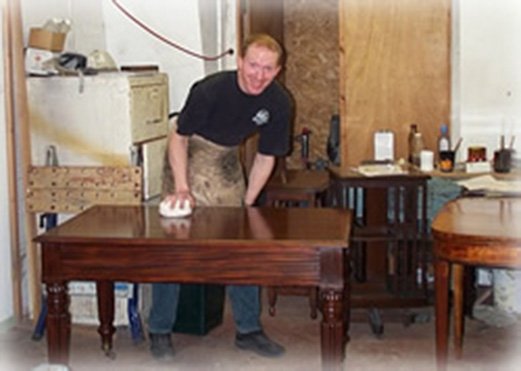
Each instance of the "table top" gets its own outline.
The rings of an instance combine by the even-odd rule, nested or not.
[[[459,198],[446,204],[437,215],[432,224],[432,231],[439,236],[464,236],[475,239],[480,238],[492,238],[500,240],[517,240],[521,249],[521,230],[520,226],[521,214],[521,198],[507,197],[494,197],[488,198],[484,197]]]
[[[521,179],[521,169],[514,169],[508,173],[486,172],[472,173],[468,173],[459,168],[451,172],[443,172],[437,169],[429,172],[423,172],[418,167],[408,164],[403,166],[406,171],[402,174],[389,175],[369,177],[378,179],[383,178],[401,178],[405,177],[414,178],[429,178],[436,177],[454,180],[459,180],[468,179],[488,174],[499,180],[517,180]],[[360,173],[353,168],[344,168],[336,166],[330,166],[329,171],[334,178],[346,179],[361,178],[368,178]]]
[[[258,246],[265,242],[269,245],[305,246],[336,247],[347,247],[351,224],[351,212],[347,210],[327,208],[310,208],[200,207],[195,208],[191,216],[184,218],[164,218],[159,215],[157,206],[149,205],[130,206],[98,205],[92,207],[60,225],[36,237],[35,242],[58,243],[86,243],[92,241],[116,244],[136,245],[150,243],[156,245],[219,244],[247,246],[249,242]]]
[[[519,221],[521,217],[521,198],[491,197],[468,197],[454,200],[448,203],[439,211],[432,224],[432,233],[435,241],[434,248],[434,255],[441,259],[464,264],[502,268],[521,268],[521,231],[519,227]]]
[[[429,173],[421,172],[417,168],[407,165],[403,165],[404,173],[395,174],[391,174],[370,176],[366,176],[355,170],[355,168],[345,168],[334,166],[328,168],[332,177],[338,179],[358,180],[362,179],[366,179],[370,180],[379,181],[391,179],[396,179],[400,180],[409,179],[427,180],[431,177]]]

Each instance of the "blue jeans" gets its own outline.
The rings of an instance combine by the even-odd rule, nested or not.
[[[155,334],[170,334],[176,321],[179,295],[180,285],[173,283],[160,283],[152,285],[152,304],[148,320],[149,332]],[[237,332],[243,334],[261,330],[260,317],[260,299],[259,286],[239,285],[228,285],[226,290],[231,302],[233,314]]]

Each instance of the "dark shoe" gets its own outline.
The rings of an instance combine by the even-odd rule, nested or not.
[[[271,340],[265,335],[263,331],[256,331],[256,332],[245,334],[236,333],[235,344],[238,348],[245,350],[250,350],[262,356],[267,357],[276,357],[284,354],[285,350],[282,346]]]
[[[170,334],[155,334],[149,333],[150,345],[150,350],[152,355],[155,359],[162,360],[169,360],[173,358],[174,354],[173,346],[172,345],[171,338]]]

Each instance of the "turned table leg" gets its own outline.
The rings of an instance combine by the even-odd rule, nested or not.
[[[342,364],[344,356],[345,340],[346,339],[344,327],[345,327],[344,320],[345,316],[344,311],[344,300],[342,291],[329,290],[321,292],[322,313],[323,317],[321,324],[321,338],[322,370],[338,370],[342,369]]]
[[[114,319],[114,283],[110,281],[97,281],[98,312],[100,324],[97,332],[100,334],[102,342],[102,349],[106,355],[112,358],[114,354],[112,350],[112,337],[116,330],[113,325]]]
[[[71,330],[71,323],[69,311],[69,299],[66,282],[51,282],[46,284],[47,296],[47,305],[48,309],[47,318],[47,336],[48,358],[50,364],[60,364],[67,365],[69,361],[70,342]]]

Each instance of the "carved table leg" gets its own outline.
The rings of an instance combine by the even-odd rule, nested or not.
[[[114,316],[114,283],[110,281],[97,281],[98,314],[100,323],[98,330],[98,332],[101,336],[102,344],[102,349],[106,355],[112,358],[115,356],[112,350],[112,337],[115,332],[115,327],[113,326]]]
[[[69,310],[69,299],[66,282],[54,282],[52,283],[47,283],[46,289],[47,291],[47,305],[48,309],[47,318],[47,342],[49,363],[54,364],[60,364],[67,365],[69,361],[70,340],[71,330],[71,324]]]
[[[448,262],[436,258],[434,262],[435,272],[435,315],[436,337],[436,358],[439,371],[447,368],[448,344],[448,335],[449,325],[448,317],[449,309],[448,298],[450,267]]]
[[[342,363],[344,356],[345,335],[344,326],[344,320],[345,314],[343,310],[343,295],[342,291],[328,290],[320,292],[321,298],[323,319],[321,323],[321,340],[322,366],[323,370],[340,370],[342,367]]]

